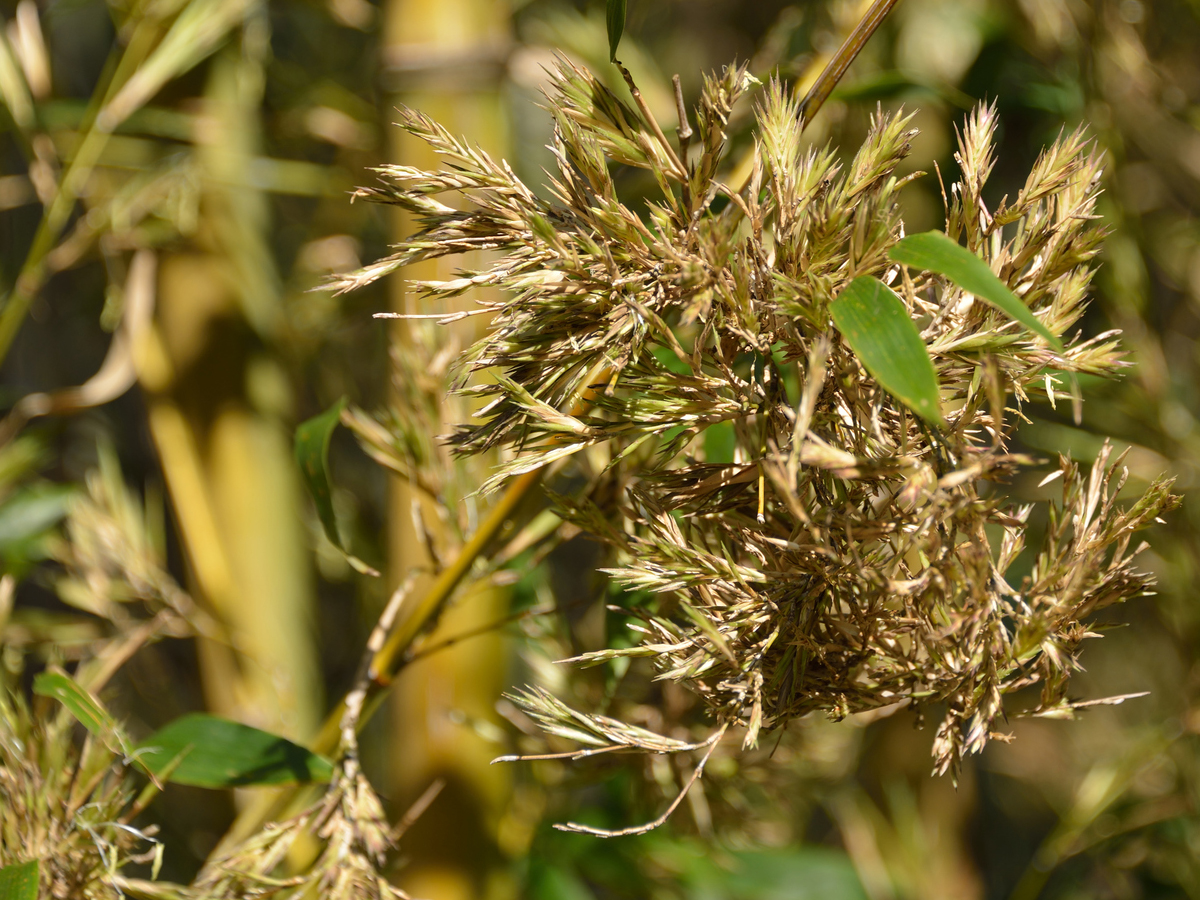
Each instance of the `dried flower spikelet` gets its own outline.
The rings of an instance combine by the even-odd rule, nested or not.
[[[588,482],[584,492],[557,500],[565,517],[613,546],[612,578],[659,598],[630,612],[641,619],[642,645],[584,655],[579,664],[648,656],[662,678],[684,683],[705,701],[720,729],[743,725],[750,746],[762,731],[814,710],[837,717],[900,703],[946,708],[934,745],[936,771],[945,772],[985,745],[1007,694],[1036,682],[1044,687],[1035,715],[1070,713],[1065,689],[1092,611],[1142,594],[1151,581],[1133,566],[1131,536],[1177,502],[1160,480],[1129,508],[1115,503],[1125,475],[1106,447],[1087,473],[1062,460],[1062,489],[1030,574],[1013,585],[1010,568],[1025,542],[1029,508],[1015,506],[987,486],[1034,462],[1008,451],[1014,425],[1004,403],[1065,394],[1071,373],[1113,375],[1123,363],[1113,333],[1086,340],[1068,334],[1084,313],[1091,261],[1104,234],[1094,215],[1100,160],[1080,131],[1064,135],[1041,156],[1014,202],[989,211],[981,195],[995,161],[996,109],[978,107],[959,133],[960,183],[950,186],[946,230],[986,262],[1065,346],[1062,351],[936,274],[894,267],[887,253],[902,233],[896,170],[911,142],[910,116],[878,112],[862,147],[844,164],[832,149],[804,150],[797,132],[797,106],[782,84],[769,84],[758,99],[752,178],[740,191],[721,180],[731,110],[748,83],[741,68],[708,79],[695,114],[700,145],[680,174],[656,126],[581,69],[560,60],[547,106],[555,120],[553,198],[542,201],[501,164],[412,111],[400,124],[444,156],[445,169],[384,168],[382,184],[359,194],[417,212],[422,226],[394,255],[333,284],[344,291],[418,260],[488,247],[491,264],[452,282],[419,286],[430,297],[458,294],[468,283],[500,286],[504,295],[481,301],[493,316],[489,333],[465,358],[486,406],[450,438],[458,452],[512,451],[489,484],[570,457]],[[877,384],[833,328],[828,307],[853,277],[873,274],[891,283],[917,322],[936,369],[948,425],[940,431],[924,424]],[[697,748],[571,708],[542,691],[528,691],[514,698],[549,730],[588,747],[639,747],[653,753]],[[642,217],[621,200],[611,173],[619,164],[649,170],[660,189]],[[595,471],[578,451],[602,443],[612,464]],[[469,207],[457,212],[434,198],[444,192],[465,195]],[[710,435],[734,447],[729,456],[708,456]],[[999,553],[990,549],[988,529],[1003,534]]]
[[[327,793],[298,814],[282,822],[269,825],[208,860],[192,884],[190,896],[194,900],[243,900],[264,896],[264,888],[287,897],[319,896],[331,900],[408,900],[408,894],[390,883],[383,875],[387,853],[395,848],[396,836],[388,824],[378,797],[361,773],[351,774],[344,759]],[[284,879],[278,871],[296,847],[316,834],[324,842],[318,858],[301,874]]]
[[[133,824],[153,797],[148,788],[139,795],[127,761],[102,741],[90,735],[79,747],[72,742],[73,720],[65,717],[35,716],[8,672],[0,690],[0,814],[0,868],[39,860],[39,897],[87,900],[117,900],[122,896],[120,871],[131,863],[151,864],[155,871],[161,862],[162,844],[155,838],[155,826],[138,829]],[[127,742],[118,728],[111,737]]]
[[[138,612],[151,621],[154,633],[180,637],[198,634],[225,639],[220,625],[193,600],[165,569],[165,549],[150,537],[158,531],[149,524],[157,511],[143,507],[124,483],[116,457],[109,448],[101,446],[99,466],[87,474],[86,492],[74,497],[68,505],[65,539],[53,544],[53,555],[66,571],[56,586],[59,596],[69,604],[105,619],[121,630],[139,622]]]

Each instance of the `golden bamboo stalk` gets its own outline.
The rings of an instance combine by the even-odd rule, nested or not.
[[[407,667],[396,686],[392,717],[392,784],[384,788],[404,804],[419,796],[434,779],[443,779],[447,786],[405,837],[405,853],[410,861],[400,876],[402,886],[413,895],[450,899],[505,896],[503,862],[495,830],[508,800],[510,773],[488,765],[497,748],[470,725],[494,725],[494,703],[503,689],[507,653],[502,637],[494,633]],[[507,135],[499,87],[508,40],[508,5],[490,0],[390,0],[385,9],[385,60],[397,103],[420,109],[493,153],[503,155]],[[492,586],[466,592],[450,607],[445,602],[516,505],[495,509],[489,517],[495,528],[478,528],[463,547],[434,502],[396,478],[390,491],[389,558],[392,581],[399,582],[412,572],[421,572],[412,595],[416,602],[401,611],[402,621],[371,670],[381,687],[392,675],[403,651],[431,618],[440,613],[439,628],[450,634],[501,615],[507,607],[507,593]],[[408,165],[438,165],[428,148],[394,129],[393,159]],[[393,338],[400,352],[419,356],[427,345],[413,330],[423,326],[401,320],[394,323]],[[461,261],[433,261],[406,269],[405,279],[447,279]],[[480,336],[484,323],[470,319],[453,329],[439,328],[435,340],[468,344]],[[398,312],[425,312],[399,279],[393,279],[393,308]],[[463,411],[454,399],[443,399],[441,421],[448,428]],[[402,236],[412,232],[415,222],[401,215],[396,224]],[[440,572],[431,551],[455,561]],[[448,472],[461,465],[443,456],[440,463]],[[483,475],[482,465],[473,462],[468,469]]]
[[[196,591],[227,626],[233,647],[201,639],[199,652],[206,703],[214,712],[302,740],[315,732],[323,702],[312,623],[314,592],[306,535],[301,525],[302,496],[292,461],[286,378],[267,346],[279,300],[266,233],[268,225],[263,196],[242,181],[257,150],[261,79],[255,77],[265,58],[265,40],[245,36],[241,42],[218,53],[210,67],[205,100],[205,131],[198,138],[196,152],[205,179],[203,213],[191,249],[164,256],[160,272],[158,321],[152,333],[155,351],[145,357],[139,374],[148,396],[150,426]]]

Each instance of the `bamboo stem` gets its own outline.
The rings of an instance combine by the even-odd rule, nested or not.
[[[505,492],[452,563],[443,572],[373,657],[368,669],[369,685],[355,726],[360,732],[379,707],[398,674],[413,659],[406,653],[412,644],[452,594],[500,531],[529,491],[540,479],[544,467],[521,475],[509,484]],[[247,807],[230,828],[220,846],[225,847],[296,807],[306,787],[295,786],[280,789],[273,797]],[[346,710],[346,701],[344,697],[329,714],[311,746],[314,753],[327,754],[335,753],[342,739],[341,722]],[[572,416],[582,415],[591,405],[601,384],[606,384],[612,376],[611,370],[606,367],[590,380],[597,388],[590,387],[571,410]]]
[[[89,102],[81,127],[82,137],[66,166],[53,197],[45,208],[31,244],[13,286],[0,304],[0,364],[4,360],[34,299],[43,286],[47,276],[47,259],[68,221],[82,188],[98,161],[112,132],[121,121],[100,123],[100,112],[141,64],[150,51],[158,28],[156,20],[145,18],[139,21],[126,48],[118,54],[112,54],[101,76],[101,81]]]
[[[359,724],[360,729],[369,719],[376,705],[373,701],[388,689],[398,674],[410,660],[407,652],[413,642],[449,598],[500,531],[529,491],[540,479],[545,466],[519,476],[513,480],[451,564],[446,567],[374,656],[369,668],[371,686]],[[336,749],[340,735],[338,728],[344,704],[339,703],[338,707],[331,711],[312,746],[315,753],[331,753]],[[571,410],[571,416],[582,416],[591,406],[598,390],[612,378],[611,370],[606,366],[589,379],[589,387]]]
[[[452,563],[445,569],[393,632],[372,660],[369,669],[370,684],[359,727],[366,723],[376,706],[372,701],[390,687],[395,677],[407,662],[406,651],[470,571],[475,562],[500,531],[530,489],[540,479],[541,469],[522,475],[510,484],[505,492]],[[314,752],[330,753],[336,750],[340,734],[338,726],[345,703],[341,703],[329,714],[313,745]]]
[[[813,85],[800,105],[800,118],[801,128],[810,123],[850,66],[871,37],[899,0],[876,0],[844,42]]]

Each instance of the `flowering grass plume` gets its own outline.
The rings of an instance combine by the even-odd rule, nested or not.
[[[755,81],[737,66],[707,80],[695,113],[695,142],[670,143],[642,103],[627,104],[589,73],[560,59],[546,105],[555,122],[555,168],[545,200],[498,162],[416,111],[402,110],[400,126],[441,154],[441,169],[383,166],[380,184],[357,195],[415,213],[421,227],[389,257],[335,282],[348,291],[422,259],[489,250],[486,267],[418,287],[429,298],[450,298],[483,284],[503,289],[480,302],[492,317],[488,333],[465,357],[461,386],[483,404],[448,440],[463,455],[499,449],[502,460],[487,486],[567,458],[588,478],[585,490],[557,500],[566,519],[614,547],[613,578],[656,599],[637,608],[641,644],[582,655],[573,661],[587,666],[624,656],[651,658],[660,678],[681,682],[704,699],[718,731],[742,727],[746,747],[794,717],[818,710],[835,718],[900,703],[944,711],[934,744],[935,771],[950,771],[989,740],[1007,694],[1040,683],[1034,715],[1070,715],[1067,683],[1095,610],[1145,593],[1151,579],[1136,569],[1134,535],[1177,502],[1160,480],[1129,504],[1117,504],[1128,474],[1106,446],[1088,470],[1060,459],[1061,492],[1040,535],[1030,528],[1031,507],[1014,505],[992,486],[1036,461],[1009,451],[1021,405],[1034,397],[1058,401],[1077,374],[1112,376],[1123,366],[1115,332],[1084,340],[1077,332],[1103,231],[1094,213],[1102,162],[1080,131],[1065,134],[1041,155],[1016,199],[988,210],[981,195],[994,161],[995,108],[977,107],[959,134],[960,181],[949,188],[945,231],[985,262],[1064,346],[1060,349],[939,275],[894,264],[887,252],[904,234],[896,197],[907,179],[895,174],[913,139],[909,116],[880,112],[852,159],[802,143],[797,104],[778,82],[760,91],[748,182],[724,184],[730,111]],[[880,386],[834,327],[829,307],[854,277],[875,275],[893,288],[915,321],[936,370],[944,425],[925,422]],[[517,698],[545,728],[588,747],[693,752],[698,748],[575,710],[537,689]],[[659,192],[637,210],[620,198],[613,173],[624,166],[648,172]]]

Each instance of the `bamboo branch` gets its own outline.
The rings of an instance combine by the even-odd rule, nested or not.
[[[709,758],[727,729],[728,725],[723,725],[703,744],[707,744],[707,750],[676,797],[663,813],[655,819],[642,825],[618,830],[602,829],[576,823],[554,824],[555,829],[565,832],[580,833],[605,838],[639,835],[653,830],[664,824],[687,795],[695,783],[701,776]]]
[[[352,700],[358,708],[355,727],[360,732],[378,708],[400,671],[416,657],[408,653],[413,642],[434,618],[500,531],[531,488],[540,480],[544,467],[521,475],[511,482],[502,496],[455,559],[441,574],[412,610],[373,655],[367,670],[367,690]],[[230,828],[218,848],[228,845],[239,836],[250,833],[266,822],[279,817],[295,805],[304,788],[294,786],[281,789],[272,798],[246,808]],[[347,711],[347,698],[343,698],[328,715],[310,748],[317,754],[334,754],[344,739],[342,724]],[[573,416],[582,415],[592,404],[597,393],[612,377],[612,370],[606,366],[586,381],[591,385],[570,411]]]
[[[815,116],[867,42],[899,0],[876,0],[826,66],[800,105],[800,120],[801,128],[805,127]]]
[[[801,102],[799,109],[799,126],[802,131],[814,118],[860,52],[899,0],[876,0],[871,6],[821,72]],[[744,193],[750,185],[752,174],[750,170],[754,151],[752,147],[735,168],[733,184],[739,183],[736,176],[744,174],[738,193]]]

